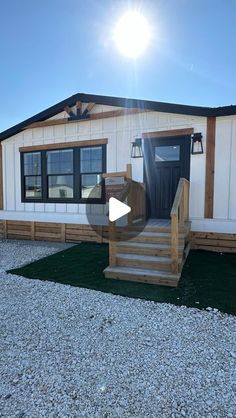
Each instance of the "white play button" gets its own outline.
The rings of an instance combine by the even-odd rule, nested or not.
[[[113,197],[112,196],[109,200],[109,219],[112,223],[113,222],[118,219],[125,215],[131,211],[131,208],[127,205],[123,203],[117,199]]]

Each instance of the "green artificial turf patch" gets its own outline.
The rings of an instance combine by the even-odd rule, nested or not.
[[[83,243],[32,263],[20,268],[7,271],[10,273],[34,279],[47,280],[119,295],[167,303],[172,303],[176,305],[185,305],[189,307],[205,308],[209,306],[230,314],[236,314],[236,305],[235,301],[236,289],[236,255],[232,254],[221,254],[203,251],[191,251],[185,264],[179,284],[178,288],[173,288],[155,285],[130,282],[104,278],[103,271],[108,265],[108,244]]]

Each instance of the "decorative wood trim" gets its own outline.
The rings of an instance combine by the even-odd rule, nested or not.
[[[24,147],[20,147],[19,150],[21,152],[29,152],[38,151],[49,150],[60,149],[80,147],[89,146],[103,145],[108,143],[108,139],[106,138],[102,138],[104,139],[85,140],[81,141],[68,142],[51,144],[37,145]]]
[[[65,106],[64,110],[69,116],[74,117],[75,117],[75,115],[72,110],[69,106]]]
[[[178,129],[159,131],[143,133],[142,136],[143,139],[162,138],[164,137],[183,136],[191,135],[194,133],[194,129],[192,128],[186,128],[182,129]]]
[[[4,209],[3,208],[3,174],[2,157],[2,145],[0,142],[0,210]]]
[[[140,113],[148,112],[149,110],[138,108],[132,108],[128,109],[119,109],[117,110],[104,112],[94,113],[90,115],[86,114],[84,119],[70,119],[66,118],[54,119],[43,121],[35,122],[23,128],[24,129],[30,129],[40,127],[54,126],[55,125],[71,123],[78,122],[84,122],[92,120],[104,119],[107,118],[123,116]]]
[[[85,115],[90,112],[93,108],[94,106],[95,108],[96,103],[91,102],[89,103],[88,103],[83,113],[83,115]]]
[[[81,101],[78,101],[76,102],[77,114],[79,114],[80,116],[82,107],[82,102]]]
[[[214,182],[215,160],[215,137],[216,117],[207,117],[207,124],[206,147],[206,163],[205,186],[205,212],[204,214],[205,218],[213,218],[213,214],[214,192]]]

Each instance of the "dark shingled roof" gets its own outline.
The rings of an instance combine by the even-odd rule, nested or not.
[[[221,116],[236,115],[236,105],[217,107],[208,107],[194,106],[178,104],[159,102],[144,100],[96,95],[82,93],[78,93],[66,99],[29,118],[18,124],[0,133],[0,142],[20,132],[28,125],[32,123],[42,121],[51,117],[64,110],[64,106],[73,106],[77,101],[86,102],[94,102],[98,104],[130,108],[141,108],[161,112],[198,116],[203,116],[207,117],[212,116]]]

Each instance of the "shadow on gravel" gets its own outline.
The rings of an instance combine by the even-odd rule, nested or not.
[[[20,268],[8,271],[8,273],[14,274],[34,279],[46,280],[74,286],[97,290],[108,293],[124,296],[149,300],[159,302],[198,308],[212,307],[229,314],[236,314],[236,305],[235,301],[236,289],[236,255],[232,254],[221,254],[204,251],[191,251],[185,264],[179,284],[178,288],[171,288],[162,286],[107,279],[103,277],[103,270],[108,264],[108,244],[83,243],[32,263]]]

